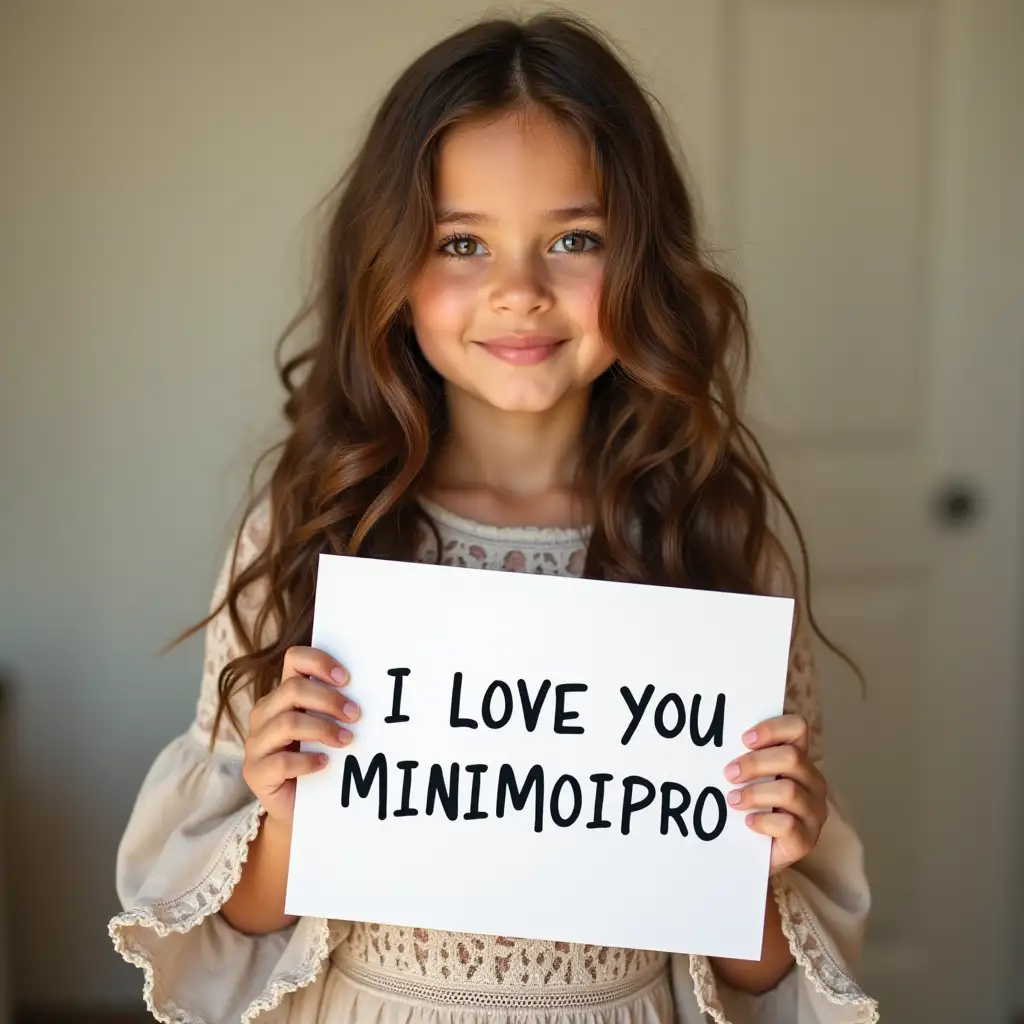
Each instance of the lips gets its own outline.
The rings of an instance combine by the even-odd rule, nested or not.
[[[523,366],[536,365],[550,359],[568,339],[541,335],[516,335],[512,334],[477,342],[491,355],[507,363]]]

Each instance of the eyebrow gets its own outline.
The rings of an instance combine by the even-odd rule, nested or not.
[[[549,220],[565,221],[579,219],[597,219],[604,216],[604,211],[601,205],[597,203],[590,203],[581,205],[545,211],[544,217]],[[449,208],[442,208],[436,211],[436,221],[438,225],[449,223],[481,224],[490,222],[491,218],[484,214],[476,212],[462,211]]]

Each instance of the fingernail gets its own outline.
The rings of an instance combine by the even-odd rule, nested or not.
[[[725,769],[725,776],[730,779],[736,779],[740,776],[741,772],[739,765],[735,762],[731,762]]]
[[[727,799],[730,805],[736,806],[740,803],[742,795],[742,790],[733,790],[728,794]]]
[[[338,732],[339,741],[343,744],[347,744],[352,741],[353,736],[352,732],[346,728],[342,727]]]
[[[748,745],[753,745],[757,740],[757,732],[754,730],[750,730],[743,734],[742,741]]]
[[[340,667],[335,667],[331,672],[331,677],[338,685],[345,685],[349,680],[349,675],[346,670]]]
[[[346,701],[342,708],[342,713],[345,718],[353,722],[359,715],[359,708],[353,701]]]

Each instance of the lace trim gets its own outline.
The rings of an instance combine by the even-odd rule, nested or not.
[[[333,959],[384,976],[446,988],[555,991],[586,988],[597,990],[642,976],[649,977],[665,967],[670,957],[663,952],[505,936],[356,922],[352,924],[347,938],[334,953]]]
[[[232,828],[211,868],[197,884],[181,896],[126,911],[109,921],[108,932],[118,953],[128,962],[142,969],[144,975],[143,998],[148,1011],[162,1024],[209,1024],[192,1009],[178,1005],[158,991],[152,959],[145,945],[133,938],[129,929],[136,927],[148,928],[161,937],[190,931],[205,918],[219,911],[238,883],[248,856],[250,845],[258,833],[264,808],[257,802]],[[246,1010],[241,1018],[241,1024],[247,1024],[260,1014],[276,1008],[286,996],[314,982],[330,952],[330,927],[327,919],[315,919],[316,933],[299,965],[294,969],[273,978],[269,986]]]
[[[849,1024],[875,1024],[879,1020],[878,1003],[866,995],[857,982],[833,956],[828,945],[819,932],[813,915],[799,891],[781,876],[772,876],[771,882],[775,899],[780,911],[782,929],[796,962],[816,991],[834,1004],[857,1006],[858,1012]]]
[[[372,990],[403,998],[429,1003],[478,1009],[520,1010],[525,1009],[560,1009],[605,1006],[637,995],[665,978],[668,965],[663,961],[653,975],[648,973],[614,984],[583,989],[529,990],[478,988],[459,988],[396,977],[350,961],[334,960],[334,966],[350,980]]]
[[[274,1009],[279,1006],[285,996],[293,993],[313,983],[319,976],[330,954],[331,931],[328,919],[318,917],[315,921],[316,933],[313,941],[307,945],[306,951],[300,964],[292,971],[287,972],[276,977],[261,996],[252,1002],[241,1018],[241,1024],[248,1024],[260,1014]]]
[[[816,992],[835,1004],[855,1007],[856,1012],[846,1024],[877,1024],[879,1017],[877,1002],[866,995],[851,975],[833,957],[827,944],[818,931],[813,915],[799,892],[779,875],[771,877],[773,893],[780,911],[782,930],[795,960]],[[718,994],[717,984],[709,958],[705,956],[689,955],[690,974],[694,984],[694,994],[701,1012],[709,1016],[715,1024],[730,1024]]]
[[[711,1017],[715,1024],[729,1024],[725,1016],[725,1012],[717,993],[717,985],[710,962],[707,956],[690,954],[689,959],[689,969],[694,987],[694,993],[700,1012]]]

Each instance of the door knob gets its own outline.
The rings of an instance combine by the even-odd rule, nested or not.
[[[940,524],[950,529],[959,528],[969,525],[977,519],[980,508],[980,497],[975,487],[963,481],[955,481],[948,484],[939,491],[936,497],[934,510]]]

